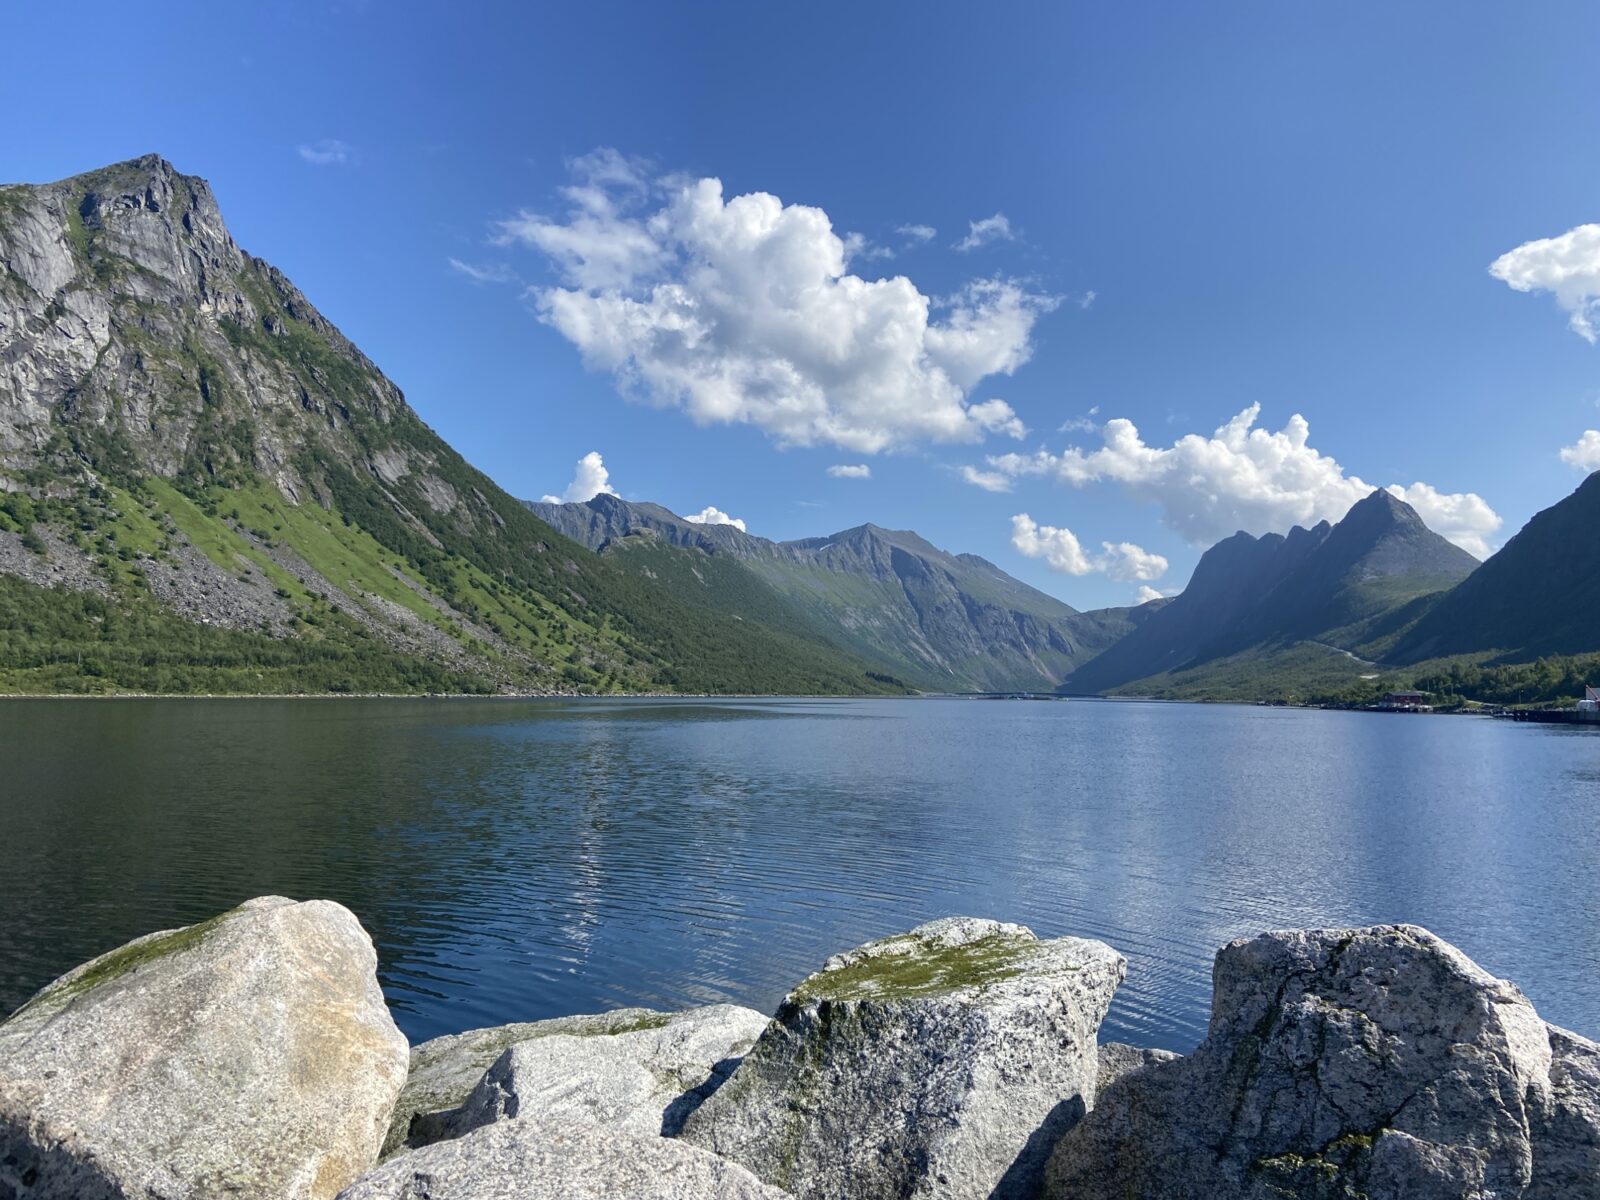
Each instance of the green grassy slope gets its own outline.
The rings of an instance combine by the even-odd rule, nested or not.
[[[631,691],[841,693],[903,691],[845,653],[684,598],[652,580],[610,565],[553,530],[462,458],[419,419],[393,385],[274,269],[226,242],[205,186],[152,157],[40,188],[10,188],[0,209],[0,283],[18,315],[0,350],[37,361],[38,394],[16,412],[49,411],[48,424],[10,431],[10,459],[0,459],[0,532],[8,629],[0,648],[0,690],[413,691]],[[48,297],[24,277],[42,252],[75,264],[76,275]],[[73,359],[73,320],[100,346],[92,362]],[[209,264],[203,293],[185,262]],[[80,590],[28,584],[72,577]],[[109,332],[89,321],[109,311]]]

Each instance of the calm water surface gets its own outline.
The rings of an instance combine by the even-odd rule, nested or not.
[[[0,1008],[7,1012],[59,972],[141,933],[195,921],[259,893],[333,897],[352,908],[375,936],[386,993],[413,1041],[463,1028],[634,1004],[667,1007],[730,1000],[771,1011],[786,988],[835,951],[943,914],[983,914],[1111,942],[1131,963],[1102,1036],[1185,1051],[1204,1034],[1212,953],[1228,939],[1269,928],[1405,920],[1425,924],[1525,990],[1547,1019],[1597,1036],[1600,1016],[1600,733],[1481,720],[1147,703],[927,701],[15,701],[0,703]]]

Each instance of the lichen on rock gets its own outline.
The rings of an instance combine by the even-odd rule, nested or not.
[[[0,1027],[0,1195],[9,1200],[121,1200],[135,1196],[176,1200],[227,1195],[235,1200],[326,1200],[372,1164],[403,1079],[408,1048],[382,999],[372,944],[351,912],[332,902],[262,897],[195,926],[148,935],[83,965],[47,986]]]
[[[688,1117],[681,1137],[741,1162],[766,1181],[802,1197],[1022,1197],[1036,1191],[1045,1156],[1062,1130],[1093,1103],[1097,1069],[1096,1031],[1126,966],[1121,956],[1102,943],[1071,938],[1040,941],[1026,927],[970,918],[949,918],[839,954],[791,992],[758,1042],[724,1085]]]

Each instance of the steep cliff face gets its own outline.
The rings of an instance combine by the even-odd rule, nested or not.
[[[648,582],[612,569],[556,533],[463,460],[415,415],[398,389],[277,270],[234,245],[208,185],[151,155],[51,184],[0,187],[0,607],[49,619],[0,648],[0,689],[93,686],[588,688],[841,691],[878,688],[846,654],[690,610]],[[133,654],[125,640],[94,656],[103,673],[86,683],[64,665],[85,659],[80,641],[113,624],[132,638],[134,612],[148,650]],[[188,636],[161,624],[172,615],[237,634],[157,669],[147,660]],[[28,590],[29,585],[88,591],[112,606],[62,626],[64,606]],[[270,657],[284,669],[254,670]]]
[[[659,506],[602,495],[580,504],[533,504],[529,506],[554,527],[618,563],[661,574],[673,570],[666,549],[690,556],[680,574],[691,589],[715,569],[722,593],[747,598],[752,584],[730,579],[736,569],[784,609],[786,624],[847,647],[890,673],[924,687],[945,690],[1050,690],[1072,669],[1113,644],[1159,608],[1159,604],[1082,613],[1012,577],[979,556],[948,554],[916,534],[867,524],[824,537],[774,542],[726,525],[694,524]]]
[[[297,458],[310,448],[349,465],[359,457],[352,425],[388,426],[409,412],[399,391],[276,270],[233,244],[206,181],[180,174],[159,157],[149,156],[49,185],[0,188],[0,334],[6,349],[0,364],[0,464],[13,472],[41,465],[58,469],[106,458],[153,475],[199,482],[244,467],[262,467],[295,499],[305,484]]]

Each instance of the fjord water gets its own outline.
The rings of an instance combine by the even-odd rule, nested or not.
[[[1594,1037],[1600,1022],[1600,733],[1475,719],[1119,702],[1045,703],[924,699],[515,701],[337,700],[12,701],[0,704],[0,1012],[67,968],[144,932],[196,921],[259,893],[332,897],[352,907],[375,936],[385,991],[412,1041],[464,1028],[635,1004],[669,1008],[730,999],[770,1011],[787,988],[833,952],[936,916],[966,912],[1027,923],[1041,934],[1102,937],[1129,957],[1129,972],[1101,1036],[1184,1051],[1204,1035],[1213,952],[1228,939],[1270,928],[1405,920],[1425,924],[1528,993],[1544,1017]]]

